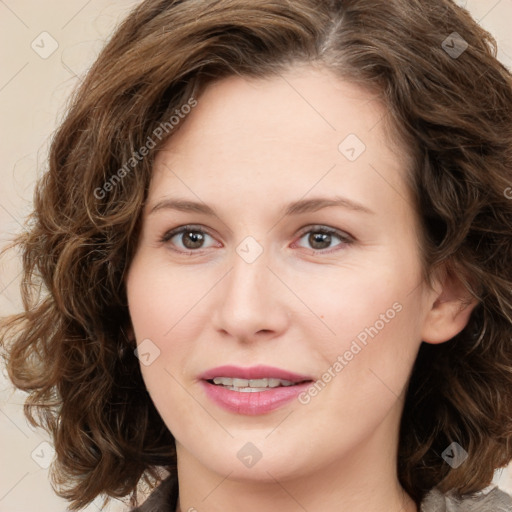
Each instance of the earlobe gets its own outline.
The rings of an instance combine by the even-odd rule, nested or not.
[[[462,283],[459,279],[448,273],[444,278],[441,290],[436,292],[430,307],[425,318],[422,331],[422,340],[428,343],[437,344],[445,342],[451,339],[463,330],[468,323],[472,312],[479,302]]]
[[[133,327],[131,323],[131,321],[129,324],[125,326],[124,330],[127,341],[131,344],[135,344],[135,335]]]

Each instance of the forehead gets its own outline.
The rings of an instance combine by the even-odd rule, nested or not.
[[[363,194],[355,184],[359,181],[359,188],[368,186],[372,180],[381,188],[386,181],[399,195],[407,194],[404,180],[408,167],[408,154],[399,146],[390,144],[384,120],[387,109],[375,95],[351,83],[339,79],[327,70],[310,67],[297,67],[281,75],[263,79],[232,76],[210,85],[197,100],[197,104],[183,120],[157,155],[150,194],[160,193],[156,189],[174,186],[185,187],[184,179],[194,186],[195,192],[203,194],[222,185],[239,191],[246,190],[249,179],[255,190],[271,183],[277,187],[286,183],[293,194],[303,194],[317,182],[324,187],[355,187],[353,193]]]
[[[258,132],[258,139],[264,139],[267,143],[279,136],[276,142],[283,145],[288,141],[307,140],[312,146],[324,142],[326,147],[335,144],[350,132],[372,143],[371,131],[383,121],[387,113],[387,109],[377,95],[337,77],[327,69],[304,65],[295,67],[280,75],[261,78],[230,76],[209,85],[198,99],[198,105],[180,123],[175,133],[169,140],[167,146],[175,146],[208,135],[209,139],[218,135],[218,141],[227,144],[236,139],[239,144],[243,135]],[[255,147],[257,140],[247,140],[243,148]],[[376,137],[383,134],[376,129]]]

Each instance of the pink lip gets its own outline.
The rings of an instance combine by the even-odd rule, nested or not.
[[[256,415],[268,413],[283,406],[293,400],[299,394],[312,384],[312,377],[298,374],[277,368],[263,365],[247,368],[226,365],[206,371],[200,377],[202,386],[208,398],[221,407],[230,412],[247,415]],[[247,379],[274,378],[296,382],[294,385],[274,388],[258,392],[243,392],[235,391],[207,382],[216,377],[227,377]]]
[[[274,367],[262,365],[245,368],[231,365],[224,365],[208,370],[199,376],[200,379],[205,380],[209,380],[218,377],[226,377],[248,379],[275,378],[283,380],[288,380],[294,382],[301,382],[307,380],[314,380],[311,376],[302,375]]]

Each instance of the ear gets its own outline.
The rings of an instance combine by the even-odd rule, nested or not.
[[[124,326],[123,330],[125,334],[127,341],[131,344],[135,345],[135,335],[133,327],[130,321],[128,324]]]
[[[459,279],[449,270],[444,270],[444,274],[442,278],[436,280],[433,293],[430,299],[430,306],[424,321],[422,332],[422,340],[428,343],[435,344],[439,344],[448,341],[462,331],[469,321],[471,313],[479,301],[473,296]]]

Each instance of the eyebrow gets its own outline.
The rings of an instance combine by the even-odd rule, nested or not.
[[[358,212],[369,214],[376,214],[367,207],[359,203],[340,196],[336,196],[331,198],[323,197],[319,197],[307,199],[302,199],[288,204],[282,211],[282,216],[289,216],[307,213],[315,212],[328,207],[340,207]],[[178,198],[167,198],[158,202],[150,208],[149,215],[161,210],[170,209],[180,211],[197,213],[214,216],[218,216],[213,208],[204,203]]]

